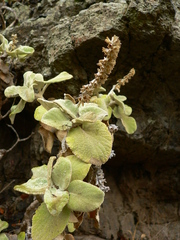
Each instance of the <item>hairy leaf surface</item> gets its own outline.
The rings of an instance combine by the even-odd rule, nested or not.
[[[97,187],[91,184],[79,180],[75,180],[71,182],[68,188],[68,191],[70,195],[68,205],[67,205],[71,210],[75,211],[84,212],[88,212],[92,211],[96,209],[101,205],[104,200],[104,193]]]
[[[111,153],[112,145],[112,137],[107,128],[106,125],[99,121],[97,121],[93,123],[85,123],[78,127],[70,129],[66,138],[66,141],[68,145],[74,154],[83,161],[87,163],[93,163],[97,165],[101,165],[107,161]]]
[[[61,213],[57,216],[52,216],[54,215],[50,214],[47,208],[45,203],[42,203],[40,207],[37,210],[34,216],[33,215],[32,226],[32,239],[35,240],[41,240],[39,239],[48,240],[53,239],[64,231],[65,228],[68,223],[69,218],[70,214],[71,211],[67,208],[65,207]]]

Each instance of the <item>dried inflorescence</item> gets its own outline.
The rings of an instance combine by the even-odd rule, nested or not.
[[[107,37],[105,41],[108,45],[107,48],[102,48],[102,50],[105,56],[104,59],[100,60],[97,65],[99,66],[97,73],[95,75],[95,79],[92,80],[89,84],[85,85],[83,85],[80,91],[79,100],[80,103],[89,102],[90,98],[93,96],[94,90],[101,87],[101,85],[103,85],[107,79],[109,75],[113,69],[116,63],[116,61],[121,45],[121,43],[118,37],[117,36],[113,36],[111,40]]]
[[[135,74],[135,70],[133,67],[128,74],[123,77],[123,78],[118,80],[117,83],[114,88],[116,90],[119,92],[120,92],[120,87],[125,85],[125,84],[129,82],[129,81]]]

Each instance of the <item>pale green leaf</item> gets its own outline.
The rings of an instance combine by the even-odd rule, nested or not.
[[[49,159],[47,166],[48,174],[48,179],[47,177],[48,181],[48,186],[49,188],[52,184],[52,180],[51,179],[53,167],[54,162],[56,159],[56,157],[55,156],[51,156]]]
[[[129,114],[130,116],[132,112],[132,108],[129,106],[125,104],[124,105],[124,113],[129,116]]]
[[[51,108],[55,108],[56,107],[57,109],[57,105],[54,101],[50,101],[42,98],[38,98],[37,100],[46,110],[50,110]]]
[[[0,52],[1,54],[8,50],[9,46],[8,41],[1,33],[0,35],[0,40],[2,43],[0,46]]]
[[[32,172],[33,174],[31,178],[31,179],[35,179],[40,177],[43,178],[47,178],[48,176],[47,164],[46,166],[44,163],[44,165],[37,167],[32,168]]]
[[[24,73],[23,76],[24,80],[24,84],[22,85],[29,87],[33,86],[34,82],[34,79],[36,74],[31,71],[28,71]]]
[[[103,120],[104,117],[108,115],[108,113],[104,110],[102,108],[98,107],[98,105],[94,103],[85,103],[84,105],[80,105],[79,110],[79,114],[81,118],[82,116],[87,114],[88,113],[92,113],[92,116],[94,116],[93,119],[89,119],[94,121],[101,120],[99,121]]]
[[[35,96],[33,87],[19,86],[18,91],[19,96],[25,101],[28,102],[33,102],[35,100]]]
[[[91,166],[91,164],[88,164],[84,162],[78,158],[74,155],[71,155],[67,157],[71,162],[72,168],[72,174],[71,181],[76,180],[83,180],[86,176],[88,173]]]
[[[73,118],[76,118],[78,113],[78,105],[73,103],[71,100],[65,99],[67,100],[61,99],[56,100],[52,101],[57,104],[57,106],[61,108],[61,110],[62,110],[66,113]]]
[[[62,212],[57,216],[52,216],[54,215],[50,214],[47,208],[45,203],[42,203],[40,207],[37,210],[34,216],[33,215],[32,226],[32,239],[35,240],[51,240],[53,239],[63,232],[65,228],[68,223],[69,218],[70,214],[71,211],[68,208],[64,207]]]
[[[10,120],[13,125],[14,121],[16,114],[20,113],[24,108],[26,103],[22,98],[17,105],[13,105],[11,108],[11,112],[9,116]]]
[[[136,131],[137,127],[135,119],[132,117],[127,116],[124,112],[124,108],[123,110],[120,106],[118,106],[114,108],[113,113],[115,117],[121,120],[122,124],[125,128],[125,129],[128,134],[132,134]]]
[[[68,188],[69,196],[69,201],[67,206],[72,210],[74,211],[85,212],[89,212],[94,210],[100,207],[104,200],[104,194],[102,190],[101,190],[97,187],[89,183],[84,182],[80,180],[75,180],[71,182]]]
[[[48,84],[61,82],[67,80],[71,79],[74,77],[72,75],[64,71],[65,72],[61,72],[60,74],[53,78],[47,81],[44,81],[44,83]]]
[[[71,127],[72,125],[72,123],[67,115],[63,113],[60,109],[56,108],[53,108],[51,109],[44,114],[41,120],[41,122],[49,126],[56,128],[58,130],[65,130]]]
[[[26,235],[25,232],[20,232],[17,237],[17,240],[25,240]]]
[[[24,101],[28,102],[32,102],[36,99],[35,98],[33,87],[29,88],[31,87],[23,86],[10,86],[6,88],[4,92],[5,96],[9,98],[14,97],[20,96]]]
[[[58,189],[53,189],[55,190],[51,192],[51,189],[46,189],[44,196],[44,201],[46,204],[48,210],[52,215],[57,216],[61,213],[66,204],[67,204],[69,199],[69,195],[67,191],[62,191]]]
[[[17,185],[13,188],[17,191],[23,192],[27,194],[33,194],[35,195],[40,194],[44,194],[46,189],[47,189],[48,185],[47,178],[39,177],[40,178],[30,179],[25,183],[20,185]]]
[[[100,95],[100,97],[93,97],[91,101],[96,103],[99,107],[106,111],[107,114],[108,115],[103,118],[104,121],[108,121],[111,117],[112,113],[112,108],[109,106],[111,99],[109,95],[107,95],[103,94],[105,95]]]
[[[47,111],[41,104],[40,106],[39,106],[35,109],[34,116],[35,120],[40,121],[41,121],[42,117]]]
[[[5,89],[4,94],[7,98],[13,98],[19,96],[19,86],[13,86],[15,85],[11,86],[10,86]]]
[[[9,239],[6,235],[5,233],[0,233],[0,240],[9,240]]]
[[[8,228],[9,224],[5,221],[2,221],[0,218],[0,232],[7,228]]]
[[[112,137],[106,125],[99,121],[97,121],[93,123],[85,123],[80,126],[75,128],[71,128],[67,135],[66,140],[67,143],[70,148],[75,155],[83,161],[87,163],[92,163],[96,165],[100,165],[106,162],[108,159],[111,153],[112,147]]]
[[[55,165],[53,166],[52,175],[52,180],[56,186],[58,186],[60,190],[64,190],[68,187],[71,180],[72,170],[71,161],[67,158],[63,157],[59,157]]]
[[[26,46],[19,46],[19,47],[12,51],[7,51],[8,55],[14,58],[18,58],[18,59],[22,60],[31,55],[34,53],[34,49],[32,47]]]

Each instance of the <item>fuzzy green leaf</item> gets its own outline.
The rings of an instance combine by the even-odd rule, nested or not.
[[[33,174],[31,178],[31,179],[35,179],[40,177],[43,178],[47,178],[48,176],[47,164],[46,166],[44,163],[44,165],[37,167],[32,168],[32,172]]]
[[[71,180],[72,170],[71,161],[67,158],[63,157],[59,157],[57,161],[53,168],[52,173],[52,180],[56,186],[58,186],[60,190],[64,190],[68,187]]]
[[[8,228],[9,224],[5,221],[2,221],[0,218],[0,231],[1,233],[4,229]]]
[[[37,210],[34,216],[33,215],[32,226],[32,239],[34,240],[38,240],[42,239],[45,240],[49,240],[53,239],[63,232],[65,228],[68,223],[69,218],[70,214],[70,210],[69,209],[65,207],[61,213],[57,216],[52,216],[54,215],[50,214],[47,208],[45,203],[42,203],[40,207]]]
[[[72,123],[67,115],[64,114],[60,109],[56,108],[53,108],[51,109],[44,114],[41,120],[41,122],[49,126],[56,128],[58,130],[65,130],[71,127],[72,125]]]
[[[13,105],[11,108],[11,112],[9,116],[10,120],[13,125],[14,121],[16,114],[20,113],[24,108],[26,103],[22,98],[17,105]]]
[[[0,233],[0,240],[9,240],[9,239],[6,235],[5,233]]]
[[[50,101],[42,98],[38,98],[37,100],[46,110],[50,110],[51,108],[55,108],[56,107],[57,109],[57,105],[54,101]]]
[[[124,112],[124,108],[123,110],[120,106],[116,106],[113,111],[114,116],[119,119],[120,119],[128,134],[132,134],[136,131],[137,127],[135,119],[132,117],[127,116]]]
[[[105,95],[100,95],[100,97],[92,97],[91,101],[94,102],[101,108],[107,112],[107,117],[106,115],[103,119],[104,121],[108,121],[111,117],[112,113],[112,108],[109,106],[111,99],[109,95],[107,95],[103,94]]]
[[[35,120],[40,121],[41,121],[42,117],[47,111],[41,104],[40,106],[39,106],[35,109],[34,116]]]
[[[85,103],[84,105],[80,105],[79,109],[79,113],[80,117],[74,120],[74,122],[82,121],[83,122],[94,122],[98,120],[100,120],[101,121],[104,117],[108,115],[108,113],[104,110],[101,108],[99,108],[97,104],[93,103]]]
[[[67,191],[62,191],[58,189],[46,189],[44,196],[44,202],[45,202],[48,209],[48,210],[52,215],[57,216],[61,213],[64,207],[68,202],[69,198],[69,195]]]
[[[17,237],[17,240],[25,240],[26,235],[25,232],[20,232]]]
[[[112,147],[112,137],[106,125],[99,121],[97,121],[93,123],[85,123],[78,127],[70,129],[66,138],[66,141],[68,145],[74,154],[83,161],[87,163],[92,163],[96,165],[100,165],[106,162],[108,159],[111,153]]]
[[[19,86],[13,86],[15,85],[11,86],[10,86],[5,89],[4,94],[7,98],[13,98],[19,96],[18,90]]]
[[[19,47],[12,51],[7,51],[8,55],[12,57],[13,58],[17,58],[21,60],[22,60],[31,55],[34,53],[34,49],[32,47],[26,46],[19,46]]]
[[[78,105],[73,103],[71,100],[65,99],[67,100],[61,99],[57,100],[52,101],[57,104],[57,106],[61,108],[61,110],[62,110],[73,118],[76,118],[78,113]]]
[[[68,188],[68,191],[70,195],[69,197],[69,201],[67,206],[73,211],[88,212],[92,211],[100,207],[104,200],[104,193],[97,187],[91,184],[84,182],[80,180],[75,180],[71,182]]]
[[[23,192],[27,194],[33,194],[35,195],[40,194],[44,194],[47,187],[48,187],[48,183],[46,178],[38,177],[40,178],[33,179],[29,179],[26,183],[19,185],[17,185],[13,188],[17,191]]]
[[[44,194],[45,191],[48,186],[48,182],[47,180],[48,176],[47,165],[43,165],[39,167],[32,168],[32,172],[33,174],[31,178],[27,182],[20,185],[16,185],[14,188],[15,190],[29,194]]]
[[[32,102],[36,99],[35,98],[33,87],[30,88],[26,86],[11,86],[6,88],[4,94],[5,92],[5,96],[9,98],[14,97],[20,96],[24,101],[28,102]]]
[[[71,155],[67,157],[70,161],[72,166],[72,174],[71,181],[76,180],[83,180],[86,176],[88,173],[91,166],[91,164],[88,164],[84,162],[78,158],[74,155]]]
[[[7,51],[9,47],[8,41],[1,33],[0,36],[0,40],[2,43],[0,46],[0,53],[2,54],[6,51]]]
[[[72,79],[73,76],[70,74],[64,71],[65,72],[61,72],[60,74],[53,78],[47,81],[44,81],[44,83],[48,84],[61,82],[64,81],[71,79]]]

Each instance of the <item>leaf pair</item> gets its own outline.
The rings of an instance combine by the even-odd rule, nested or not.
[[[21,45],[18,47],[14,49],[11,49],[11,48],[13,44],[13,43],[11,40],[8,44],[8,40],[1,34],[0,35],[0,40],[2,43],[0,46],[0,54],[6,53],[12,58],[17,58],[22,61],[23,60],[27,57],[33,54],[34,53],[34,49],[32,47],[26,46],[21,46]]]
[[[136,122],[134,118],[130,116],[132,112],[132,108],[125,104],[124,103],[124,102],[127,98],[124,96],[115,94],[114,91],[112,91],[107,95],[102,95],[102,94],[97,97],[97,96],[91,98],[91,101],[97,103],[99,107],[106,111],[108,113],[107,116],[105,116],[103,120],[106,121],[107,121],[111,118],[112,114],[118,119],[120,119],[125,129],[128,134],[131,134],[135,132],[137,128]]]
[[[10,119],[12,124],[14,123],[15,115],[23,110],[25,106],[26,102],[32,102],[41,95],[41,98],[43,94],[47,87],[52,83],[60,82],[63,81],[68,80],[72,78],[72,75],[68,74],[67,72],[63,72],[54,78],[51,79],[47,81],[44,80],[42,75],[38,73],[39,74],[36,74],[31,71],[27,71],[23,76],[24,78],[24,82],[23,86],[10,86],[5,89],[4,93],[6,97],[11,98],[19,97],[21,98],[20,102],[16,105],[13,105],[11,108]]]

